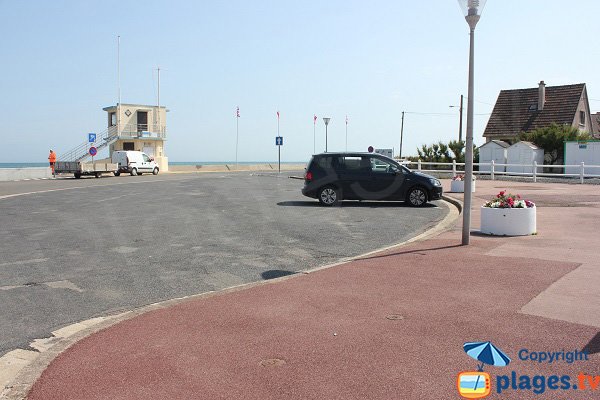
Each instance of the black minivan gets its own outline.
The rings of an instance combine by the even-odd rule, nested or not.
[[[376,153],[341,153],[325,153],[314,155],[309,162],[304,176],[305,184],[301,192],[305,196],[318,199],[323,205],[330,206],[336,205],[342,200],[393,200],[406,201],[409,205],[417,207],[425,205],[428,201],[441,199],[443,191],[440,181],[432,176],[412,171],[390,158]]]

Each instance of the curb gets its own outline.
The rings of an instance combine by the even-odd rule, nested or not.
[[[19,349],[11,351],[0,358],[0,372],[4,372],[4,377],[0,373],[0,378],[8,382],[0,391],[0,399],[11,400],[21,400],[26,398],[29,391],[33,385],[56,357],[84,338],[122,322],[152,311],[164,309],[184,302],[228,294],[262,285],[274,284],[289,279],[338,266],[376,254],[381,253],[419,241],[423,241],[438,235],[447,230],[453,225],[462,211],[462,202],[443,195],[444,205],[449,208],[449,213],[438,223],[433,227],[414,237],[405,241],[356,256],[342,259],[334,263],[306,270],[302,270],[287,276],[243,284],[216,291],[211,291],[199,294],[182,297],[151,304],[118,314],[90,319],[64,327],[52,332],[52,336],[48,338],[36,339],[29,345],[36,351]],[[455,207],[450,207],[446,202]]]

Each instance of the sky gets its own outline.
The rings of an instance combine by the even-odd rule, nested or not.
[[[0,128],[0,162],[45,162],[50,147],[60,155],[86,140],[88,133],[106,130],[107,118],[103,108],[117,103],[117,35],[120,39],[121,94],[123,103],[157,104],[157,66],[160,70],[160,103],[168,108],[166,153],[170,161],[234,161],[236,148],[236,107],[240,107],[238,161],[276,161],[277,110],[280,114],[279,134],[284,137],[282,161],[307,161],[312,153],[325,150],[324,116],[332,118],[328,130],[328,150],[346,150],[346,128],[349,151],[366,151],[368,147],[400,149],[401,115],[405,111],[402,155],[415,155],[417,146],[458,139],[459,112],[455,106],[467,92],[469,32],[457,0],[410,1],[406,0],[382,0],[370,2],[354,0],[256,1],[34,1],[20,2],[0,0],[0,49],[3,61],[0,67],[0,109],[4,118]],[[598,45],[600,5],[596,0],[559,1],[551,0],[488,0],[475,33],[474,143],[483,144],[482,134],[500,89],[533,88],[542,80],[549,86],[586,82],[592,112],[600,110],[600,49]]]

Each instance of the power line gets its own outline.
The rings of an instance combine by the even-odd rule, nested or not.
[[[406,114],[419,115],[439,116],[456,116],[456,113],[444,113],[424,112],[413,112],[407,111],[405,112]],[[475,113],[474,115],[480,116],[485,115],[491,115],[491,113]]]

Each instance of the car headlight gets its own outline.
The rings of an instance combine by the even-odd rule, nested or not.
[[[431,178],[429,179],[432,185],[437,186],[441,186],[441,182],[437,179],[433,178]]]

